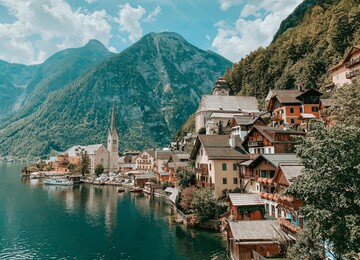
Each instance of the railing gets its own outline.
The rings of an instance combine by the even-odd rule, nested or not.
[[[353,66],[359,63],[360,63],[360,56],[359,58],[353,59],[345,63],[345,67],[348,68]]]
[[[263,142],[261,141],[248,141],[248,147],[252,147],[263,146]]]
[[[200,174],[202,176],[208,176],[208,169],[204,168],[195,168],[195,172],[196,174]]]
[[[280,217],[282,218],[278,218],[279,224],[280,222],[280,227],[284,230],[296,236],[298,231],[301,229],[301,228],[293,224],[288,220],[286,218]]]
[[[271,121],[278,121],[282,120],[282,118],[281,114],[275,114],[277,115],[273,115],[271,118]]]

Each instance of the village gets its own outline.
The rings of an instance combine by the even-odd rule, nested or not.
[[[228,254],[231,259],[266,259],[262,257],[284,257],[289,245],[293,244],[306,219],[299,212],[304,202],[292,195],[285,195],[281,192],[291,185],[296,178],[301,175],[304,168],[302,161],[296,154],[296,141],[298,137],[305,137],[313,121],[320,121],[328,128],[337,123],[328,112],[334,104],[332,99],[322,98],[324,94],[314,89],[293,89],[269,90],[261,111],[256,97],[230,95],[228,83],[220,76],[215,83],[211,95],[203,95],[195,115],[195,131],[185,135],[182,140],[171,142],[167,148],[138,151],[129,150],[119,154],[119,144],[121,140],[117,129],[115,108],[113,107],[108,135],[107,144],[76,145],[57,155],[37,164],[43,164],[41,170],[28,166],[23,172],[33,178],[63,178],[67,176],[70,183],[83,182],[99,185],[114,185],[119,186],[118,192],[123,192],[125,187],[134,192],[144,192],[165,197],[177,211],[179,222],[189,226],[196,226],[202,222],[196,214],[186,209],[185,197],[188,193],[201,188],[210,190],[214,199],[223,201],[226,209],[218,216],[216,228],[226,236]],[[348,83],[360,73],[360,46],[354,46],[339,64],[329,69],[333,83],[324,87],[327,94]],[[326,255],[327,259],[336,259],[329,249]]]

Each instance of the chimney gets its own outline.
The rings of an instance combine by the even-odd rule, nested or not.
[[[229,144],[232,149],[235,149],[235,145],[236,147],[235,142],[235,135],[231,134],[229,136]]]

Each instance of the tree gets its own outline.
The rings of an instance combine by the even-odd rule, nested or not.
[[[90,163],[90,159],[88,155],[86,150],[80,152],[80,173],[81,173],[83,177],[91,172],[89,170]]]
[[[96,176],[99,176],[104,173],[104,166],[100,163],[96,165],[95,168],[95,172]]]
[[[67,166],[67,168],[69,171],[73,171],[75,169],[75,165],[73,163],[69,163]]]
[[[167,181],[162,184],[162,189],[164,190],[168,187],[174,187],[173,183],[169,182],[171,181]]]
[[[193,186],[192,187],[188,187],[183,189],[181,193],[181,199],[179,203],[180,208],[185,212],[183,213],[190,213],[191,211],[193,197],[197,187]]]
[[[195,185],[196,181],[196,176],[194,172],[194,169],[189,165],[185,167],[179,167],[176,171],[176,177],[178,181],[178,185],[183,188],[184,188]]]
[[[341,87],[337,89],[333,97],[335,106],[331,109],[331,113],[334,118],[338,123],[346,125],[350,125],[360,127],[360,80],[356,78],[352,84],[348,84]]]
[[[351,258],[359,253],[360,243],[360,220],[359,216],[360,208],[360,128],[352,127],[348,127],[339,124],[331,128],[325,128],[321,122],[314,122],[308,135],[308,138],[299,138],[299,143],[297,146],[297,155],[302,158],[304,166],[303,174],[293,182],[295,183],[285,190],[285,194],[290,194],[300,199],[304,200],[305,203],[301,210],[306,220],[305,225],[305,232],[311,230],[314,232],[313,238],[317,241],[312,245],[308,243],[309,249],[316,250],[315,246],[326,241],[330,242],[335,253],[339,256],[347,256]],[[307,236],[302,236],[297,243],[302,243]]]
[[[213,190],[210,188],[200,188],[195,191],[192,196],[191,206],[191,210],[198,218],[201,224],[202,223],[206,222],[212,219],[218,219],[221,214],[225,212],[226,212],[226,204],[223,203],[219,201],[215,198],[213,194]]]

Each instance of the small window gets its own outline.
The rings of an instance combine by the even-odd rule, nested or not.
[[[295,119],[291,118],[290,121],[291,124],[294,124],[295,123]]]
[[[223,178],[223,184],[227,184],[227,178]]]
[[[225,171],[227,170],[227,166],[226,163],[223,163],[222,166],[222,170]]]
[[[293,114],[294,112],[294,108],[290,108],[290,113]]]
[[[303,113],[303,110],[301,106],[300,109],[300,113]]]
[[[238,184],[238,178],[233,178],[233,184]]]
[[[318,112],[319,110],[319,108],[317,107],[312,107],[312,112]]]
[[[212,167],[210,162],[209,167],[209,168],[211,172]]]
[[[233,169],[234,171],[237,170],[237,165],[235,164],[233,164]]]

